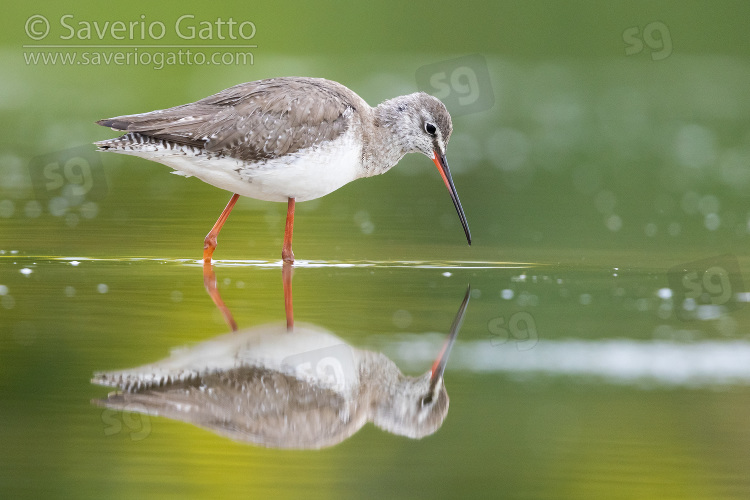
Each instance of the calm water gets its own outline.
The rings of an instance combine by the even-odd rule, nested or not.
[[[281,16],[277,8],[234,4],[173,11],[156,4],[139,10],[128,4],[104,7],[77,1],[68,13],[55,4],[10,9],[0,29],[0,376],[0,497],[297,497],[734,498],[750,497],[750,430],[750,288],[750,106],[746,3],[624,3],[612,6],[539,2],[517,8],[489,5],[377,6],[357,11],[298,6],[298,16]],[[298,205],[295,230],[294,317],[359,352],[381,353],[413,377],[428,371],[441,348],[469,284],[471,298],[444,377],[451,405],[441,427],[421,441],[395,435],[368,424],[340,444],[315,451],[281,450],[237,442],[180,419],[97,406],[112,389],[91,384],[94,373],[142,366],[193,349],[230,331],[205,289],[200,259],[203,239],[231,195],[146,161],[95,153],[89,143],[115,134],[92,123],[100,118],[182,104],[246,80],[290,74],[328,77],[348,85],[371,103],[421,89],[441,95],[455,119],[448,157],[475,242],[469,248],[447,193],[429,159],[410,154],[389,174],[356,182],[322,199]],[[251,19],[256,25],[252,64],[194,65],[28,63],[29,44],[58,44],[60,52],[82,54],[73,44],[126,44],[110,36],[69,39],[59,17],[70,13],[67,23],[146,20],[163,22],[168,32],[159,40],[135,37],[132,43],[185,44],[173,30],[177,17]],[[220,294],[242,331],[284,324],[281,251],[285,206],[241,199],[219,238],[215,270]],[[35,42],[28,34],[30,17],[42,14],[50,23],[50,35]],[[194,44],[220,43],[217,35]]]
[[[191,261],[148,259],[76,260],[6,256],[1,260],[6,291],[2,298],[7,335],[3,344],[4,444],[6,465],[26,480],[7,482],[8,492],[85,492],[96,497],[116,486],[124,494],[184,495],[246,492],[341,496],[352,490],[425,497],[438,489],[497,491],[510,495],[555,496],[566,490],[571,497],[609,495],[616,484],[623,496],[743,496],[749,486],[746,472],[748,431],[744,423],[750,386],[750,341],[742,327],[747,311],[706,310],[706,318],[679,322],[664,277],[649,271],[499,263],[395,262],[301,263],[294,275],[295,318],[326,329],[354,347],[384,353],[404,371],[415,376],[428,370],[448,330],[468,282],[472,284],[472,298],[445,377],[451,406],[444,424],[435,434],[417,442],[381,431],[370,424],[340,445],[319,451],[281,451],[240,444],[180,421],[95,407],[90,400],[105,397],[109,389],[88,384],[93,372],[133,367],[163,359],[174,348],[194,345],[229,330],[203,289],[200,266]],[[222,296],[242,328],[284,321],[280,268],[273,262],[219,262],[216,270]],[[27,483],[41,471],[54,481]],[[415,473],[425,487],[414,488]],[[465,477],[480,478],[467,486]]]

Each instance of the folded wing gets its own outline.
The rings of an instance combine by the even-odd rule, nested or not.
[[[157,139],[204,149],[211,153],[222,154],[250,162],[260,161],[290,154],[336,138],[345,132],[349,125],[353,110],[366,104],[354,93],[342,85],[322,85],[322,79],[285,77],[240,84],[193,103],[142,114],[130,115],[101,120],[96,123],[118,130],[137,133]]]

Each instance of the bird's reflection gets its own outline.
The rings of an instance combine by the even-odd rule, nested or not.
[[[210,261],[204,261],[203,266],[203,271],[204,285],[207,292],[231,329],[233,331],[238,331],[238,326],[231,312],[224,302],[218,290],[216,275],[213,266]]]
[[[231,329],[233,331],[238,331],[238,326],[231,312],[224,302],[218,289],[216,276],[212,262],[209,260],[204,260],[203,265],[203,271],[204,285],[207,292]],[[285,312],[287,329],[291,331],[294,325],[292,290],[293,264],[285,260],[282,264],[282,278]]]
[[[418,377],[404,376],[393,362],[381,353],[354,348],[330,332],[314,325],[299,323],[290,329],[288,314],[287,325],[266,325],[226,334],[174,353],[163,360],[136,368],[95,374],[92,383],[114,387],[119,390],[94,403],[118,410],[137,410],[195,424],[232,439],[275,448],[312,449],[334,445],[351,436],[368,422],[395,434],[418,438],[434,433],[442,424],[448,412],[448,397],[443,381],[443,375],[451,348],[458,332],[469,301],[468,289],[446,339],[430,371]]]

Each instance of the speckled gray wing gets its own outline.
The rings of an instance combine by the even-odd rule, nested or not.
[[[143,114],[123,116],[97,121],[98,124],[119,130],[138,133],[157,139],[204,149],[208,152],[252,162],[279,157],[335,139],[345,132],[353,115],[352,111],[367,105],[358,95],[338,83],[322,79],[295,77],[283,77],[240,84],[193,103]]]
[[[337,392],[316,386],[282,373],[261,368],[249,367],[197,377],[187,382],[177,382],[125,392],[111,394],[107,399],[95,400],[97,404],[120,410],[139,411],[183,421],[205,428],[234,440],[250,442],[267,447],[301,449],[315,449],[333,445],[351,436],[366,422],[366,418],[358,414],[356,401],[347,399]]]

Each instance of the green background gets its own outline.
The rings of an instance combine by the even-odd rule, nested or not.
[[[417,91],[420,67],[450,68],[454,59],[479,53],[484,58],[492,92],[478,96],[485,109],[469,114],[455,108],[448,159],[475,241],[469,248],[442,182],[428,158],[409,154],[388,174],[352,183],[321,199],[298,205],[295,232],[295,317],[324,327],[359,349],[385,350],[409,373],[425,372],[430,363],[411,360],[394,348],[403,333],[447,332],[468,281],[475,290],[457,346],[480,345],[493,359],[492,320],[529,312],[540,342],[629,340],[650,349],[662,340],[672,346],[719,342],[740,366],[748,338],[747,296],[750,232],[750,44],[747,2],[433,2],[417,3],[144,3],[44,2],[6,7],[0,24],[0,380],[0,495],[4,497],[186,497],[246,496],[307,497],[742,498],[749,494],[747,413],[750,377],[745,371],[730,381],[705,377],[678,384],[648,373],[631,380],[603,374],[525,373],[496,364],[483,372],[469,358],[457,356],[445,375],[452,408],[442,429],[420,442],[389,435],[369,425],[342,445],[319,452],[283,452],[234,443],[189,425],[160,418],[122,415],[123,429],[111,435],[101,409],[88,403],[107,392],[88,383],[92,372],[139,365],[166,357],[170,348],[202,341],[228,330],[204,290],[199,260],[203,239],[231,195],[142,159],[94,153],[92,142],[116,135],[95,120],[188,103],[240,82],[285,75],[325,77],[345,84],[373,105],[393,96]],[[125,45],[120,40],[61,40],[60,16],[73,15],[69,22],[161,21],[168,31],[158,44],[184,44],[172,27],[186,13],[197,22],[231,18],[256,24],[252,65],[102,65],[27,64],[28,56],[47,50],[27,45],[58,44],[51,52],[84,53],[72,44]],[[223,296],[242,328],[284,319],[278,261],[286,206],[242,198],[219,237],[217,273]],[[697,262],[729,269],[734,301],[681,322],[680,291],[670,279]],[[95,165],[97,186],[83,196],[34,188],[40,166],[72,156]],[[50,37],[34,42],[24,28],[34,14],[50,20]],[[719,370],[724,363],[707,352],[701,360]],[[200,46],[227,42],[215,39],[190,41]],[[646,27],[659,27],[651,39],[643,39]],[[334,267],[366,261],[373,266]]]

